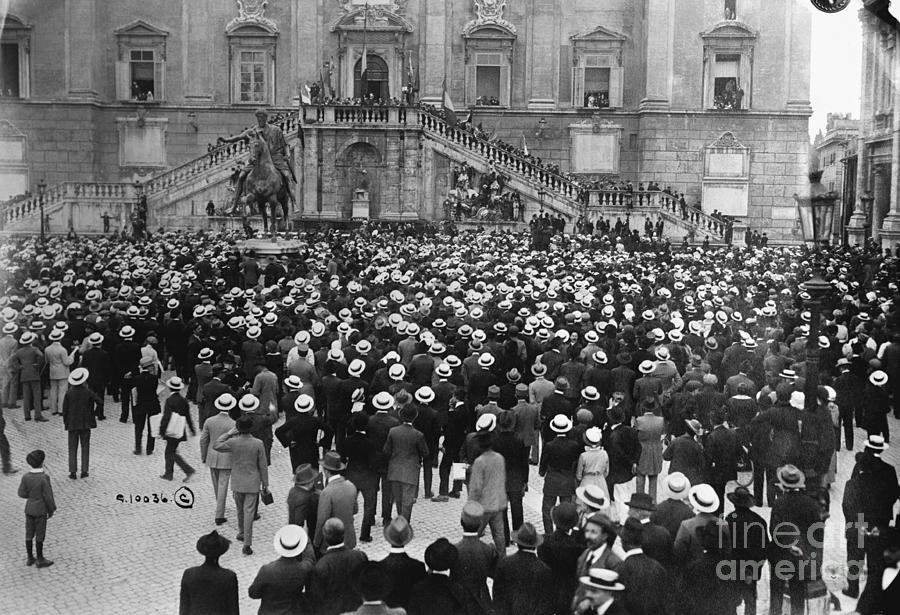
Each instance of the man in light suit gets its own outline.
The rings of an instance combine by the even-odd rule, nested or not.
[[[231,453],[208,449],[211,442],[216,442],[220,437],[234,428],[235,423],[228,413],[237,405],[237,401],[230,393],[223,393],[214,402],[214,406],[219,413],[211,417],[204,423],[201,433],[200,442],[201,461],[209,466],[213,486],[216,497],[216,505],[215,524],[220,525],[227,521],[224,515],[225,511],[225,504],[231,473]]]
[[[313,544],[320,552],[324,550],[323,528],[326,521],[331,518],[338,518],[343,522],[345,530],[344,543],[349,550],[355,548],[357,541],[354,523],[354,515],[358,512],[357,497],[358,489],[341,474],[348,466],[341,461],[340,455],[334,451],[329,451],[323,457],[322,464],[325,480],[325,486],[319,498],[316,529]]]
[[[417,495],[418,482],[422,461],[428,459],[429,451],[423,434],[412,426],[417,414],[415,406],[411,404],[401,409],[400,416],[402,424],[392,428],[389,432],[383,451],[389,456],[387,478],[391,487],[398,514],[410,521],[411,511]]]
[[[256,512],[260,490],[267,490],[269,483],[265,450],[262,442],[250,434],[254,420],[245,416],[236,421],[236,428],[230,430],[219,437],[213,445],[214,450],[220,452],[231,452],[232,471],[231,475],[232,489],[238,516],[239,532],[236,539],[244,542],[243,553],[251,556],[253,523]]]

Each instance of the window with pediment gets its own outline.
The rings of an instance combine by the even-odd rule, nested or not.
[[[227,31],[229,47],[230,82],[230,99],[232,104],[263,105],[273,104],[275,98],[275,71],[277,30],[265,23],[251,23],[245,24],[237,23]]]
[[[116,98],[121,101],[125,100],[147,102],[165,100],[165,72],[167,31],[141,20],[137,20],[114,31],[117,41],[116,82]]]
[[[572,36],[573,61],[572,76],[572,105],[577,108],[594,109],[619,108],[623,107],[623,82],[624,72],[622,58],[625,36],[601,26],[583,34]]]
[[[30,55],[31,33],[32,28],[17,18],[8,14],[5,18],[5,22],[0,30],[0,98],[28,98],[30,93]]]
[[[491,25],[475,27],[463,34],[465,45],[465,101],[468,106],[497,106],[506,107],[510,105],[511,76],[513,49],[516,38],[515,32],[501,26]]]
[[[745,24],[735,19],[721,22],[708,31],[701,33],[704,48],[703,63],[703,108],[727,111],[750,109],[752,104],[753,55],[757,34]]]

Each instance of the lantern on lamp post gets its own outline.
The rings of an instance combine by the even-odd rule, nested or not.
[[[546,194],[546,193],[543,188],[540,188],[538,192],[540,207],[540,213],[543,213],[544,207],[544,198]]]
[[[837,199],[837,193],[827,191],[820,182],[822,171],[814,171],[809,174],[810,183],[805,194],[801,195],[796,193],[793,195],[797,205],[799,221],[804,242],[810,248],[814,249],[820,244],[826,244],[830,242],[832,237],[835,210]]]

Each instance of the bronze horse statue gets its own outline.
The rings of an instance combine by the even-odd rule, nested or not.
[[[251,145],[251,160],[254,161],[253,168],[245,180],[243,193],[248,204],[255,202],[263,220],[264,234],[270,234],[274,238],[278,226],[278,217],[276,205],[280,205],[285,223],[288,218],[288,188],[273,163],[268,146],[261,133],[256,133],[256,137]],[[271,209],[272,221],[270,229],[266,208],[267,204]]]

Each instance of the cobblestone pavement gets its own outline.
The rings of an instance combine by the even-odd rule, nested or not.
[[[174,501],[183,476],[177,469],[175,483],[158,478],[163,470],[163,447],[158,446],[153,456],[132,455],[133,425],[118,423],[118,408],[107,397],[107,417],[92,434],[89,478],[72,480],[67,477],[67,439],[59,416],[46,423],[25,422],[20,408],[4,410],[14,463],[21,473],[10,476],[0,475],[0,602],[3,613],[80,615],[130,612],[136,615],[176,612],[182,571],[203,561],[195,549],[196,538],[216,528],[233,541],[237,532],[233,500],[229,497],[226,512],[229,522],[217,528],[214,523],[214,500],[208,472],[200,463],[198,437],[192,437],[179,448],[184,458],[199,471],[187,486],[195,494],[192,508],[180,508]],[[275,558],[270,539],[287,518],[284,501],[292,483],[288,453],[275,442],[269,478],[276,505],[261,508],[262,519],[254,526],[254,555],[244,557],[236,540],[220,563],[238,572],[241,612],[255,614],[259,603],[248,598],[246,591],[260,566]],[[56,565],[45,569],[25,566],[23,501],[15,495],[28,451],[42,447],[47,453],[46,467],[51,476],[59,510],[49,522],[45,553]],[[438,536],[458,538],[462,499],[446,503],[416,502],[412,517],[415,538],[408,548],[413,556],[423,558],[425,547]],[[846,555],[840,525],[836,520],[827,529],[826,565],[842,566]],[[540,528],[540,481],[534,468],[525,500],[525,518]],[[838,460],[839,478],[832,495],[832,518],[840,521],[841,488],[852,466],[852,453],[842,451]],[[360,545],[372,560],[384,557],[389,549],[377,531],[374,543]],[[768,587],[766,579],[760,583],[760,613],[768,611]],[[840,572],[828,579],[829,588],[839,595],[845,581]],[[886,452],[886,458],[896,466],[900,458],[896,447]],[[852,606],[851,600],[841,596],[845,609]],[[857,451],[864,437],[857,429]],[[900,429],[900,421],[891,420],[891,429]],[[128,500],[141,495],[141,502]],[[154,493],[161,501],[153,503]]]

